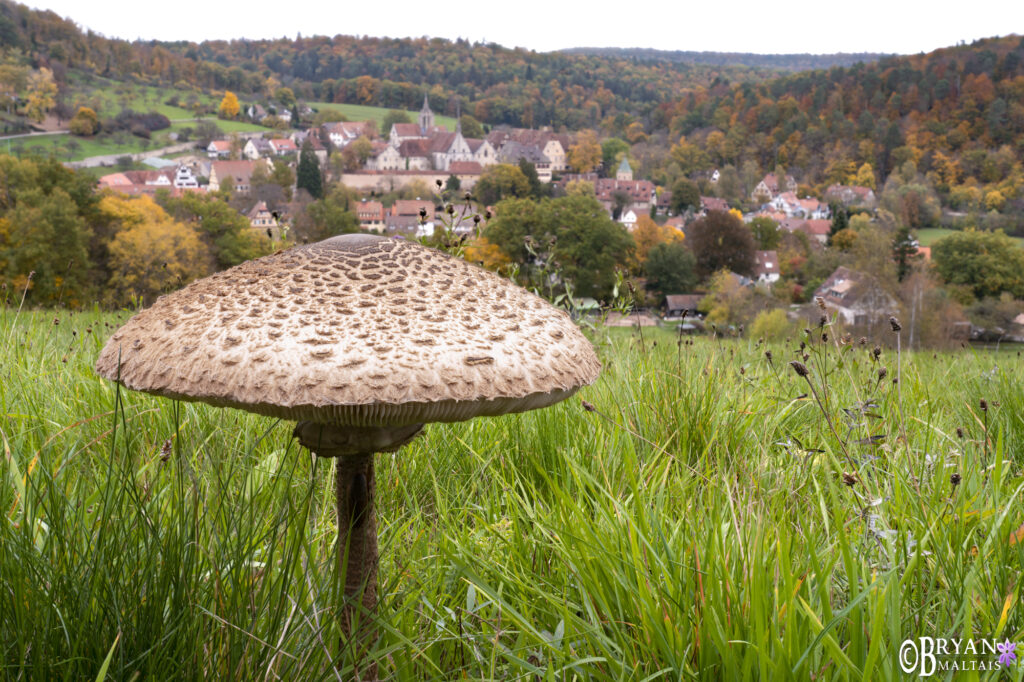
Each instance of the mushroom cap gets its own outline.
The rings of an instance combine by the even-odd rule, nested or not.
[[[539,408],[561,401],[596,379],[601,368],[593,348],[567,314],[500,276],[415,242],[353,233],[298,247],[241,264],[159,298],[153,306],[138,313],[111,336],[96,362],[96,372],[129,388],[171,398],[234,407],[278,418],[357,426],[392,426],[425,422],[450,422]]]

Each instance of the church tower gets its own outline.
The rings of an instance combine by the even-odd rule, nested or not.
[[[430,108],[427,94],[425,94],[423,106],[419,114],[418,121],[421,132],[421,134],[425,135],[435,126],[434,115]]]

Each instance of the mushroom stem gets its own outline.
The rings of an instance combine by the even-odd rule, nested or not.
[[[376,637],[376,628],[368,623],[375,612],[377,597],[378,548],[377,541],[375,500],[376,488],[373,453],[396,451],[417,436],[423,428],[423,423],[394,427],[359,427],[299,422],[292,434],[317,456],[336,459],[336,495],[338,530],[338,570],[345,582],[345,598],[341,613],[342,645],[354,651],[356,663],[355,680],[376,679],[376,665],[372,664],[360,670],[360,662],[364,651],[371,646]]]
[[[341,615],[341,627],[346,641],[342,643],[356,651],[356,660],[361,659],[361,650],[372,643],[375,628],[366,626],[375,610],[377,598],[378,549],[376,527],[375,494],[376,490],[373,457],[372,453],[336,457],[336,495],[338,526],[338,574],[344,577],[344,589],[345,599]]]

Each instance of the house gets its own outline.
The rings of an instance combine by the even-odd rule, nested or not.
[[[799,217],[809,219],[829,219],[831,215],[828,205],[814,198],[798,199],[794,192],[783,192],[771,200],[766,206],[789,217]]]
[[[394,123],[389,134],[389,143],[397,148],[403,142],[410,140],[421,139],[425,137],[421,132],[420,128],[417,124],[407,123]]]
[[[421,216],[421,210],[427,218],[433,218],[435,208],[433,202],[425,200],[415,199],[417,200],[396,200],[389,213],[390,216],[415,217],[418,221]]]
[[[776,197],[781,193],[787,191],[795,191],[797,187],[796,182],[792,176],[787,174],[782,181],[785,184],[780,185],[780,178],[777,178],[775,173],[768,173],[764,177],[753,190],[751,194],[752,199],[761,203],[765,203]]]
[[[856,186],[833,184],[828,187],[825,193],[825,200],[838,202],[848,207],[859,207],[872,209],[876,206],[877,202],[875,193],[869,188],[861,186]]]
[[[154,196],[158,190],[168,191],[173,196],[180,196],[183,191],[201,191],[197,180],[191,169],[184,165],[180,165],[175,168],[168,167],[158,170],[136,171],[126,171],[102,176],[98,181],[98,188],[112,190],[122,194],[137,196],[142,195]]]
[[[774,250],[760,251],[755,251],[755,256],[754,277],[756,282],[770,284],[778,281],[781,276],[777,252]]]
[[[629,232],[633,231],[637,223],[638,217],[635,211],[631,209],[628,209],[620,216],[619,221]]]
[[[242,154],[245,158],[250,160],[254,160],[272,155],[274,153],[269,141],[263,138],[249,138],[244,146]]]
[[[361,229],[371,230],[379,232],[383,232],[385,225],[385,210],[383,204],[377,201],[368,201],[364,198],[355,208],[356,215],[359,220]]]
[[[251,104],[245,111],[246,115],[252,120],[258,122],[267,117],[267,111],[260,104]]]
[[[797,218],[791,218],[781,221],[780,226],[784,229],[790,232],[794,232],[799,231],[823,245],[827,243],[831,232],[831,221],[822,219],[812,220],[805,220]]]
[[[698,306],[705,295],[699,294],[683,294],[679,295],[667,295],[665,303],[665,318],[676,318],[681,317],[685,314],[688,317],[700,317]]]
[[[498,153],[498,159],[499,163],[518,164],[522,159],[533,165],[541,182],[549,183],[552,178],[552,172],[551,161],[544,154],[540,145],[523,143],[513,140],[509,140],[502,147]]]
[[[382,148],[373,150],[375,151],[368,157],[366,165],[367,169],[380,171],[395,170],[405,170],[405,161],[396,146],[389,144]]]
[[[177,166],[172,183],[175,188],[182,189],[199,189],[199,183],[192,170],[187,166],[183,164]]]
[[[366,137],[371,140],[375,135],[374,128],[370,121],[345,121],[324,124],[322,128],[327,137],[335,148],[343,148],[360,137]]]
[[[265,201],[260,201],[248,212],[247,217],[249,218],[251,227],[258,232],[265,233],[270,240],[277,241],[281,239],[281,228],[277,216],[269,210]]]
[[[231,142],[227,140],[214,140],[209,143],[206,149],[209,158],[226,159],[230,157],[231,153]]]
[[[712,173],[709,178],[710,183],[715,184],[719,183],[720,177],[720,173],[718,169],[715,169]]]
[[[251,188],[251,176],[258,165],[262,164],[268,171],[272,169],[272,163],[266,159],[254,161],[245,160],[235,161],[215,161],[211,166],[209,181],[209,191],[231,188],[234,193],[244,195],[248,194]]]
[[[836,312],[844,324],[863,325],[870,325],[883,322],[898,312],[898,303],[895,298],[886,292],[869,276],[841,265],[829,276],[815,292],[815,296],[822,299],[827,309]]]
[[[288,138],[283,138],[279,139],[272,139],[268,141],[273,154],[280,157],[288,154],[297,153],[299,150],[294,141]]]
[[[729,207],[727,201],[720,198],[708,197],[700,196],[700,215],[704,216],[710,211],[729,212]]]
[[[402,166],[400,170],[431,170],[431,153],[428,139],[422,138],[416,138],[403,141],[398,146],[397,150],[400,157]]]

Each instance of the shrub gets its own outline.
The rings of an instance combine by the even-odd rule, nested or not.
[[[783,340],[792,333],[792,325],[788,319],[784,310],[780,308],[761,311],[756,317],[751,327],[751,336],[773,341]]]

